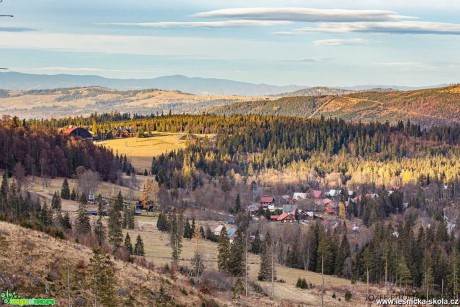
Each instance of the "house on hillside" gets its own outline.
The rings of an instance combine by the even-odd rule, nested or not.
[[[91,133],[86,129],[79,127],[70,127],[62,132],[64,133],[64,134],[76,137],[80,137],[86,139],[92,139],[93,137]]]
[[[266,210],[270,210],[271,211],[275,210],[275,201],[274,197],[270,197],[264,196],[263,198],[262,196],[260,203],[262,207]]]
[[[335,215],[336,213],[335,209],[331,206],[326,206],[323,212],[326,215]]]
[[[331,198],[338,196],[340,196],[342,192],[341,190],[336,189],[332,189],[327,192],[326,191],[326,196],[329,197],[333,197]]]
[[[283,213],[289,213],[294,211],[298,209],[298,205],[283,205]]]
[[[303,200],[305,200],[307,197],[307,193],[305,193],[295,192],[293,195],[292,199],[296,201]]]
[[[294,216],[288,213],[284,213],[280,215],[274,215],[270,216],[270,220],[272,221],[276,221],[284,223],[285,222],[291,222],[295,221],[295,220]]]
[[[310,197],[316,199],[322,198],[324,195],[322,191],[318,190],[311,190],[310,193]]]
[[[258,203],[254,203],[250,205],[249,204],[246,210],[252,215],[254,215],[258,213],[260,206],[260,204]]]
[[[260,201],[261,205],[274,205],[275,203],[275,198],[272,196],[263,196]]]

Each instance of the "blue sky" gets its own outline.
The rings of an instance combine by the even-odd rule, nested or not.
[[[293,84],[309,86],[396,85],[417,86],[459,82],[460,54],[460,5],[459,1],[397,0],[326,0],[316,1],[286,0],[282,1],[220,0],[119,1],[83,0],[77,1],[39,0],[5,0],[0,5],[0,14],[14,14],[14,18],[0,18],[0,66],[8,67],[12,71],[42,74],[54,74],[61,73],[98,75],[117,78],[150,78],[167,75],[181,74],[189,76],[223,78],[258,83],[267,83],[280,85]]]

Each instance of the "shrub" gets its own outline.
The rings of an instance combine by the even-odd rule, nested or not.
[[[301,278],[299,277],[296,284],[296,288],[304,289],[308,289],[308,284],[305,278]]]
[[[267,292],[265,291],[261,285],[256,282],[252,281],[250,282],[249,283],[249,284],[253,289],[256,293],[266,296],[268,296]]]
[[[347,290],[345,294],[345,300],[348,301],[352,298],[352,293],[351,292]]]

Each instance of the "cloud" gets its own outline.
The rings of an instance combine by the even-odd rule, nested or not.
[[[29,32],[36,31],[36,29],[29,28],[23,27],[0,27],[0,32]]]
[[[146,70],[138,69],[110,69],[91,67],[73,67],[58,66],[54,67],[40,67],[32,68],[16,67],[12,67],[11,70],[18,71],[41,71],[64,72],[112,72],[133,73],[151,73],[161,71],[168,71],[165,69]]]
[[[273,35],[288,36],[302,35],[301,34],[303,33],[296,31],[276,31],[278,32],[274,32],[270,33]]]
[[[362,33],[378,33],[401,34],[437,34],[460,35],[460,24],[416,21],[397,21],[395,22],[364,22],[342,23],[322,23],[317,27],[309,27],[298,29],[298,31],[305,32],[341,33],[353,33],[357,32]]]
[[[194,17],[209,18],[232,18],[256,20],[278,20],[304,22],[344,22],[367,21],[388,21],[404,19],[412,17],[398,15],[393,11],[375,10],[355,10],[333,9],[324,9],[302,8],[293,7],[275,8],[239,8],[225,9],[203,12],[193,15]]]
[[[324,62],[330,60],[330,58],[328,57],[307,57],[309,58],[305,58],[297,60],[289,60],[286,62],[304,63],[319,63]]]
[[[363,44],[367,42],[366,40],[358,38],[353,38],[355,39],[334,39],[316,40],[312,43],[316,46],[335,46],[348,45],[352,45]]]
[[[228,20],[226,21],[213,21],[183,22],[156,22],[134,23],[105,23],[105,25],[128,26],[146,27],[165,28],[174,28],[178,27],[191,28],[215,28],[238,27],[249,27],[264,26],[285,25],[291,23],[287,21],[275,21],[253,20]]]

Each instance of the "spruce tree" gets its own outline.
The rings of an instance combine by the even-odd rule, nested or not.
[[[243,295],[245,292],[245,290],[243,282],[241,278],[238,278],[235,283],[236,284],[232,287],[233,299],[234,300],[240,300],[242,294]]]
[[[81,200],[79,204],[77,215],[77,233],[80,235],[89,233],[91,230],[90,221],[89,217],[87,213],[86,198],[81,198]]]
[[[106,236],[106,232],[105,227],[103,224],[102,220],[104,212],[103,211],[103,203],[101,199],[99,199],[98,202],[98,216],[95,227],[95,234],[98,241],[99,246],[101,246],[105,240]]]
[[[60,195],[62,199],[69,200],[71,196],[71,194],[69,186],[67,179],[68,178],[65,178],[61,188],[61,192]]]
[[[53,195],[52,199],[51,204],[52,209],[61,209],[61,198],[57,192],[56,191]]]
[[[122,231],[122,219],[119,206],[114,205],[110,212],[108,222],[108,234],[109,242],[113,247],[115,252],[121,246],[123,242]]]
[[[335,268],[334,270],[336,275],[342,275],[342,273],[345,261],[350,255],[350,248],[347,237],[346,226],[345,229],[341,243],[339,247],[335,261]]]
[[[74,201],[76,200],[77,196],[75,189],[73,188],[71,193],[70,195],[70,199]]]
[[[112,268],[112,263],[110,260],[109,256],[105,254],[103,250],[99,248],[95,250],[93,256],[90,260],[89,268],[89,272],[92,280],[90,286],[95,297],[97,302],[98,302],[103,306],[117,306],[118,303],[116,289],[117,282],[114,274]]]
[[[241,227],[236,231],[236,236],[230,248],[229,267],[229,272],[234,276],[243,276],[246,270],[245,265],[245,259],[246,245],[245,236]]]
[[[126,249],[130,254],[131,256],[133,253],[133,248],[129,234],[130,233],[127,233],[125,238],[124,245],[124,246]]]
[[[184,230],[184,238],[191,239],[193,235],[193,229],[190,224],[190,221],[187,219],[185,223]]]
[[[223,227],[220,235],[218,249],[218,270],[224,272],[228,272],[230,271],[229,267],[230,255],[230,241],[228,237],[227,236],[227,231],[225,227]]]
[[[172,258],[175,265],[177,266],[179,263],[180,254],[182,249],[182,245],[183,229],[184,229],[183,222],[183,217],[181,213],[178,218],[176,212],[173,212],[172,217],[171,229],[170,238],[170,243],[172,250]]]
[[[138,235],[136,241],[136,242],[133,253],[138,256],[144,256],[145,254],[144,250],[144,246],[143,241],[140,235]]]
[[[235,200],[235,204],[234,211],[236,214],[240,212],[242,208],[241,207],[241,201],[240,194],[238,193],[236,198]]]
[[[261,257],[260,268],[258,276],[258,280],[263,281],[268,281],[272,280],[276,280],[276,273],[274,265],[273,243],[272,242],[271,236],[269,232],[266,233],[265,239],[263,243],[262,252],[260,255]]]
[[[262,243],[260,237],[260,233],[258,229],[255,234],[255,237],[252,243],[251,252],[255,254],[260,254],[260,253],[262,249]]]
[[[66,212],[63,217],[63,219],[61,223],[61,225],[64,229],[65,230],[71,230],[72,228],[72,226],[69,214],[70,213]]]
[[[40,215],[40,219],[44,226],[51,226],[53,218],[52,217],[52,212],[48,207],[47,201],[45,199]]]

